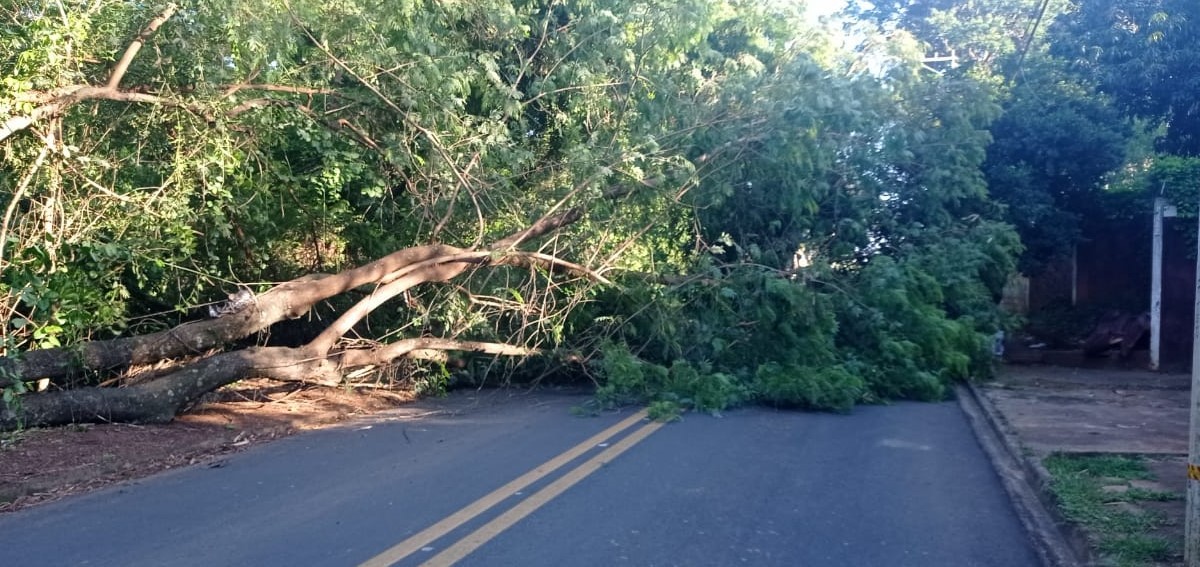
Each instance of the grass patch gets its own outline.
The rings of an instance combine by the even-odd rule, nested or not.
[[[1171,541],[1153,534],[1164,524],[1163,515],[1154,512],[1138,510],[1130,505],[1138,502],[1175,500],[1180,497],[1172,493],[1131,487],[1129,480],[1153,480],[1153,476],[1139,457],[1105,455],[1101,456],[1053,454],[1043,462],[1052,477],[1051,489],[1066,517],[1086,529],[1104,564],[1125,567],[1147,565],[1180,557],[1182,542]],[[1106,486],[1118,490],[1105,490]]]
[[[1162,538],[1143,536],[1131,536],[1119,539],[1103,542],[1099,545],[1099,549],[1104,555],[1112,558],[1119,567],[1143,565],[1153,562],[1168,561],[1175,557],[1178,551],[1172,543]]]
[[[1144,480],[1151,479],[1150,473],[1140,458],[1120,455],[1073,455],[1055,454],[1046,459],[1045,465],[1053,473],[1060,472],[1071,475],[1081,475],[1097,478],[1112,478],[1126,480]]]
[[[1139,488],[1131,488],[1126,492],[1127,499],[1132,502],[1147,501],[1155,501],[1162,502],[1183,500],[1185,495],[1164,491],[1150,490]]]

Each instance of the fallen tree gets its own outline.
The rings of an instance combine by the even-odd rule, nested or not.
[[[76,54],[74,42],[62,48],[79,70],[38,84],[59,82],[57,87],[23,86],[7,107],[0,100],[0,142],[37,154],[8,201],[0,231],[0,272],[9,277],[0,286],[4,300],[1,334],[17,329],[22,338],[0,341],[7,355],[0,358],[0,429],[99,421],[165,422],[209,391],[244,378],[259,377],[329,386],[345,384],[344,376],[364,368],[385,366],[400,358],[437,358],[437,353],[455,350],[521,358],[539,353],[535,340],[523,341],[524,333],[495,342],[464,340],[471,333],[400,331],[419,335],[376,341],[347,340],[374,310],[414,287],[448,281],[487,267],[522,266],[605,282],[596,272],[546,253],[519,250],[519,246],[580,220],[587,205],[578,196],[608,173],[606,167],[580,178],[530,225],[485,246],[480,192],[490,185],[471,174],[483,150],[453,156],[441,133],[415,120],[410,113],[311,34],[294,10],[285,34],[299,34],[323,55],[330,69],[355,81],[308,86],[255,81],[265,71],[254,62],[228,84],[195,84],[171,75],[171,56],[163,56],[165,48],[187,58],[187,40],[218,49],[221,74],[230,70],[222,39],[201,35],[204,29],[190,27],[205,10],[168,4],[155,10],[104,4],[117,14],[148,18],[112,65],[100,68]],[[21,278],[23,269],[36,278],[52,271],[58,248],[50,249],[51,266],[21,265],[21,259],[42,233],[55,234],[54,209],[64,170],[124,210],[98,209],[90,218],[137,216],[154,206],[154,194],[106,187],[79,171],[63,124],[88,123],[110,103],[127,103],[153,117],[155,109],[170,111],[143,123],[122,124],[138,149],[151,132],[163,132],[158,148],[191,148],[185,133],[218,144],[224,133],[247,141],[266,129],[239,120],[276,107],[296,111],[282,126],[265,118],[274,130],[289,128],[308,138],[307,121],[341,134],[368,154],[349,154],[334,168],[384,152],[368,133],[350,120],[368,120],[370,108],[377,108],[376,122],[389,124],[399,115],[398,129],[409,142],[428,145],[429,156],[445,164],[452,191],[436,191],[428,202],[417,196],[413,201],[436,226],[411,238],[432,243],[457,214],[478,220],[479,234],[469,248],[430,243],[398,250],[367,264],[334,274],[310,273],[256,294],[244,287],[208,319],[190,321],[164,330],[106,340],[73,340],[59,348],[57,339],[26,349],[31,328],[53,326],[49,321],[34,322],[36,307],[21,303],[40,294]],[[311,312],[315,306],[353,291],[362,296],[305,345],[232,348],[237,342]],[[187,154],[185,162],[170,162],[171,174],[161,178],[160,193],[178,179],[200,178],[201,194],[212,162],[204,156]],[[436,171],[384,158],[374,165],[389,178],[438,178]],[[155,61],[134,60],[169,20],[177,22],[176,38],[154,44]],[[107,242],[109,235],[84,223],[91,232],[57,236],[55,248],[68,241]],[[29,223],[36,190],[53,195],[42,207],[46,220],[39,227]],[[151,379],[121,380],[145,365],[166,366]],[[242,241],[236,248],[248,248],[242,224],[230,221],[220,228]],[[629,188],[613,187],[594,195],[609,201],[628,194]],[[272,140],[278,153],[299,152],[286,137]],[[341,114],[321,110],[331,100],[353,103]],[[235,100],[243,90],[279,96]],[[255,202],[271,183],[263,181],[245,202]],[[117,171],[107,160],[87,158],[86,163]],[[97,14],[61,14],[65,26],[74,15],[87,22]],[[235,215],[231,201],[220,206],[218,216]],[[194,204],[184,188],[177,203],[188,208]],[[194,217],[184,222],[190,232],[204,222]],[[471,203],[473,211],[459,212],[458,199]],[[85,128],[74,136],[87,141],[92,132]],[[551,105],[553,97],[543,96],[538,105]],[[547,173],[556,188],[560,177]],[[127,150],[116,141],[117,155]],[[246,261],[257,253],[247,249]]]
[[[443,245],[418,246],[396,252],[367,265],[332,275],[311,275],[284,283],[246,301],[240,308],[216,318],[190,322],[154,334],[83,343],[72,347],[29,351],[16,358],[0,358],[0,386],[66,377],[83,372],[117,371],[130,366],[192,357],[152,380],[124,388],[83,387],[27,394],[0,408],[0,430],[88,422],[166,422],[208,392],[242,379],[256,377],[329,386],[343,385],[343,375],[359,368],[384,366],[399,358],[436,351],[467,351],[502,356],[531,356],[539,350],[519,345],[419,336],[362,348],[343,347],[342,339],[363,319],[386,302],[421,284],[449,281],[469,271],[491,266],[532,266],[609,283],[603,277],[582,266],[546,254],[516,250],[514,246],[578,220],[580,212],[573,210],[542,218],[527,229],[496,242],[486,250],[469,250]],[[281,321],[302,316],[317,303],[367,285],[375,288],[334,320],[314,339],[301,347],[257,347],[221,352],[230,343],[264,330]]]
[[[258,2],[193,2],[179,6],[104,0],[82,6],[27,1],[0,20],[0,60],[6,72],[0,103],[0,186],[0,253],[0,428],[84,421],[164,421],[214,388],[248,375],[334,386],[363,380],[379,366],[458,350],[524,358],[553,343],[601,387],[600,401],[654,401],[714,410],[749,401],[841,409],[862,399],[939,398],[947,385],[991,364],[981,346],[1001,323],[991,305],[1019,243],[997,223],[980,170],[995,104],[957,77],[919,79],[920,60],[886,50],[843,58],[788,10],[714,0],[683,12],[636,0],[601,3],[436,2],[406,10],[379,10],[375,3],[290,0],[273,10]],[[240,286],[209,318],[178,325],[177,314],[207,305],[221,285]],[[325,324],[271,344],[255,333],[283,335],[304,315]],[[621,293],[594,294],[589,283],[620,269]],[[887,77],[862,72],[861,60],[894,60]],[[397,364],[378,375],[420,375],[429,365]]]

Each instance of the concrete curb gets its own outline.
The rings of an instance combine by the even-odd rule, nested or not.
[[[1002,417],[989,400],[972,383],[956,386],[956,396],[983,449],[991,461],[1003,485],[1011,498],[1018,516],[1034,544],[1034,548],[1045,567],[1075,567],[1093,564],[1085,534],[1059,514],[1053,496],[1049,490],[1050,474],[1036,459],[1027,458],[1015,436],[1008,430]]]

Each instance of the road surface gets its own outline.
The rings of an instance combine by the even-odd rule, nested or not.
[[[663,425],[640,420],[636,409],[578,418],[568,410],[587,398],[567,395],[472,392],[429,401],[366,421],[293,437],[219,461],[0,517],[0,564],[12,566],[416,565],[511,566],[717,566],[738,565],[819,566],[1034,566],[1038,562],[996,476],[955,403],[860,407],[847,416],[744,408],[718,417],[689,414],[680,422]]]

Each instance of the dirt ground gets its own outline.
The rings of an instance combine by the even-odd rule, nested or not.
[[[288,385],[265,381],[246,381],[222,390],[205,402],[164,425],[101,424],[0,433],[0,514],[179,467],[204,463],[219,467],[220,456],[300,431],[323,427],[354,417],[393,408],[413,400],[412,394],[383,390],[337,390]]]

